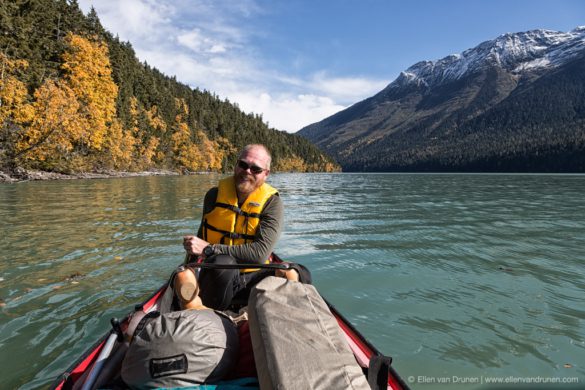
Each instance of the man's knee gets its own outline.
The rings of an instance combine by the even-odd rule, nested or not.
[[[239,275],[239,270],[235,269],[210,269],[202,268],[199,277],[200,295],[203,301],[203,304],[218,310],[224,310],[230,304],[232,299],[235,280]],[[212,264],[222,265],[237,264],[236,259],[228,255],[220,254],[206,259],[205,263]]]
[[[219,254],[210,257],[204,260],[204,263],[213,264],[219,264],[223,265],[230,264],[237,264],[237,262],[235,258],[229,255],[223,254]]]

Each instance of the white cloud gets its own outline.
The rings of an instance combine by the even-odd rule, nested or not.
[[[312,83],[315,89],[337,100],[344,101],[356,101],[372,95],[380,91],[388,84],[388,80],[377,80],[360,77],[328,77],[325,72],[319,72],[313,76]]]
[[[272,127],[290,132],[296,131],[307,125],[321,120],[345,108],[327,97],[308,94],[309,95],[298,95],[294,96],[285,94],[274,96],[265,91],[256,91],[254,92],[235,94],[234,97],[240,107],[244,112],[261,113],[264,120]]]
[[[203,36],[200,29],[193,29],[195,30],[188,31],[181,33],[177,36],[177,42],[181,45],[191,50],[197,54],[206,53],[210,53],[214,54],[221,53],[225,53],[226,49],[225,44],[220,43],[208,37]]]
[[[291,132],[329,116],[355,102],[372,95],[382,89],[388,82],[360,77],[345,77],[331,76],[325,71],[306,75],[292,74],[268,68],[269,54],[260,52],[260,48],[254,45],[253,35],[260,32],[244,29],[243,19],[266,12],[253,0],[235,2],[229,1],[213,0],[101,0],[96,2],[95,8],[105,28],[132,44],[139,59],[148,63],[167,75],[176,76],[179,81],[202,90],[207,90],[238,104],[243,111],[261,114],[271,127]],[[86,13],[91,5],[91,0],[80,0],[81,7]]]
[[[203,40],[200,33],[198,29],[192,31],[181,34],[177,36],[177,42],[182,45],[194,51],[200,51],[203,44]]]
[[[98,2],[94,6],[103,25],[107,28],[114,34],[118,34],[124,40],[128,40],[133,43],[147,40],[153,36],[153,32],[157,32],[156,34],[170,24],[172,19],[175,15],[175,11],[172,5],[154,1],[144,0],[131,0],[117,1],[107,0]],[[88,0],[81,0],[80,4],[85,11],[90,8],[92,2]]]
[[[210,53],[222,53],[226,52],[226,48],[223,45],[219,44],[214,44],[209,50]]]

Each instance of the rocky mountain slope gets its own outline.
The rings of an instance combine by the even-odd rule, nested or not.
[[[451,55],[436,61],[423,61],[411,66],[381,92],[330,117],[302,129],[299,133],[336,158],[346,171],[500,171],[585,172],[585,26],[569,32],[538,30],[504,35],[456,55]]]

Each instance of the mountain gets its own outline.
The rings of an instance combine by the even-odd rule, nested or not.
[[[585,26],[569,32],[539,30],[503,35],[456,55],[451,55],[436,61],[422,61],[411,66],[379,93],[298,132],[338,160],[345,171],[495,171],[540,172],[585,172]]]
[[[103,28],[94,8],[86,15],[80,10],[77,0],[15,0],[0,2],[0,171],[15,172],[21,168],[66,173],[113,171],[136,171],[164,169],[182,172],[203,171],[231,171],[235,163],[237,150],[250,143],[264,143],[272,152],[272,169],[276,171],[336,171],[340,167],[303,137],[270,128],[259,115],[244,113],[236,105],[210,92],[192,88],[138,60],[130,43],[121,41]]]

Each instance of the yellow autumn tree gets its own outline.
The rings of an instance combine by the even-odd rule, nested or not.
[[[15,163],[14,158],[16,151],[16,144],[22,135],[24,129],[34,117],[34,109],[30,103],[26,86],[17,77],[20,72],[24,72],[28,68],[28,63],[23,60],[17,60],[11,59],[0,51],[0,165],[6,164],[11,165]]]
[[[179,170],[198,171],[205,167],[205,162],[197,146],[193,141],[191,130],[187,124],[186,119],[188,115],[188,107],[184,99],[175,98],[175,102],[177,113],[172,128],[172,133],[170,145],[174,164]]]
[[[167,124],[163,118],[158,107],[154,104],[149,110],[145,110],[145,114],[149,125],[154,130],[154,134],[158,134],[159,136],[154,135],[150,132],[147,133],[146,141],[140,153],[141,156],[148,156],[148,157],[152,164],[159,163],[165,159],[165,155],[164,151],[158,149],[161,142],[161,138],[167,130]]]
[[[63,56],[63,64],[64,78],[57,80],[46,80],[34,94],[32,109],[34,116],[29,126],[24,127],[16,146],[15,157],[44,169],[54,170],[77,171],[95,168],[101,158],[115,158],[119,164],[126,160],[124,148],[133,142],[125,137],[115,119],[116,110],[115,106],[118,89],[112,78],[107,46],[103,43],[91,41],[85,38],[69,33],[65,39],[67,48]],[[102,151],[103,146],[116,148],[108,152]]]
[[[76,143],[81,138],[79,111],[79,104],[73,91],[68,87],[52,80],[47,80],[34,94],[35,100],[33,104],[34,118],[17,143],[15,157],[24,161],[43,162],[44,168],[67,168],[69,156]]]
[[[4,53],[0,52],[0,125],[4,126],[5,122],[9,121],[15,124],[21,125],[30,121],[33,116],[33,110],[31,105],[27,103],[28,96],[27,89],[24,83],[16,77],[19,72],[25,71],[28,67],[28,63],[24,60],[16,60],[8,58]]]
[[[150,168],[154,166],[156,160],[162,161],[163,157],[159,151],[158,148],[160,144],[160,138],[152,136],[148,140],[141,148],[142,152],[141,157],[141,163],[142,161],[141,169],[146,169]]]
[[[154,104],[150,109],[145,111],[145,114],[149,124],[158,134],[162,134],[166,132],[167,127],[166,123],[162,117],[159,108]],[[185,104],[184,109],[188,111],[188,109]]]
[[[223,160],[225,156],[225,150],[220,146],[218,142],[210,140],[206,134],[202,131],[198,130],[196,134],[197,139],[198,143],[198,148],[199,154],[203,163],[201,168],[207,170],[220,170],[222,167]],[[228,143],[227,139],[223,138]]]
[[[196,171],[200,169],[199,153],[195,145],[191,141],[191,132],[186,123],[176,123],[173,127],[173,134],[171,137],[171,144],[174,162],[177,167],[182,170]]]
[[[213,170],[217,171],[221,170],[226,155],[235,153],[236,149],[231,144],[228,139],[220,137],[217,141],[211,140],[203,130],[199,129],[190,129],[186,122],[189,112],[188,107],[184,99],[176,99],[175,103],[178,113],[176,116],[172,130],[171,143],[171,151],[173,155],[173,161],[177,168],[184,171],[204,171]]]
[[[238,152],[238,148],[232,144],[228,138],[223,137],[219,137],[215,140],[217,157],[216,161],[219,165],[218,170],[227,170],[231,171],[232,167],[227,165],[227,157],[234,155]]]
[[[108,127],[104,150],[102,154],[101,162],[102,168],[130,170],[134,167],[134,156],[133,154],[137,141],[130,130],[125,130],[118,119],[115,119]]]
[[[80,147],[90,150],[100,150],[106,141],[108,134],[108,128],[115,118],[118,89],[112,78],[110,61],[106,44],[102,42],[94,42],[69,32],[64,39],[68,47],[63,56],[63,63],[62,68],[65,74],[65,82],[73,91],[80,103],[80,114],[84,122],[79,130],[81,137]]]
[[[277,171],[304,172],[307,171],[307,166],[305,162],[302,158],[297,156],[293,154],[292,156],[279,159],[275,165],[273,170]]]
[[[160,138],[151,134],[145,129],[141,129],[139,122],[139,117],[144,115],[152,127],[163,133],[166,131],[166,124],[159,114],[158,110],[155,105],[149,110],[143,109],[136,97],[132,96],[130,100],[130,109],[131,123],[130,134],[135,140],[133,155],[133,168],[139,170],[144,170],[155,166],[156,161],[162,161],[164,157],[159,155]]]

